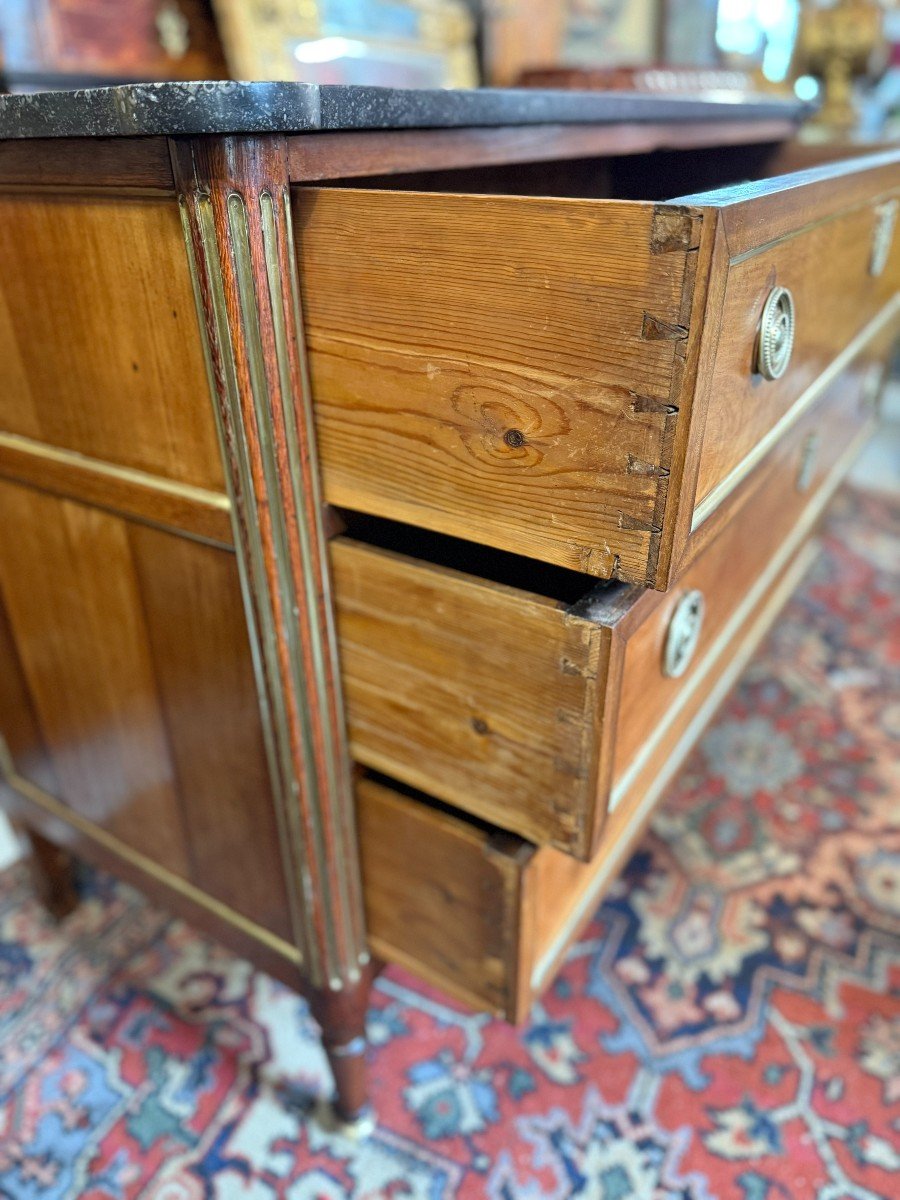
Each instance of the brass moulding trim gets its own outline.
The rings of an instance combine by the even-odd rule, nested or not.
[[[0,447],[31,457],[147,490],[179,498],[217,511],[230,512],[231,506],[227,494],[195,485],[187,484],[135,468],[130,468],[42,442],[22,435],[0,432]]]
[[[94,822],[78,813],[58,798],[18,774],[5,739],[0,734],[0,775],[5,783],[23,799],[71,827],[80,834],[147,875],[159,883],[182,896],[299,967],[303,965],[302,955],[298,948],[205,892],[113,835]]]
[[[732,492],[780,439],[817,400],[827,388],[884,328],[900,315],[900,294],[896,294],[856,335],[809,386],[725,478],[713,487],[695,506],[691,526],[692,533],[717,510]]]

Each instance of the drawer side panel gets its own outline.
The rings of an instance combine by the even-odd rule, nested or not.
[[[595,760],[605,695],[607,631],[565,613],[553,602],[339,538],[331,545],[338,623],[352,750],[357,761],[391,775],[510,831],[586,856],[592,847],[596,813]]]
[[[661,488],[672,454],[680,378],[687,340],[700,219],[686,210],[636,203],[295,188],[294,208],[306,329],[326,498],[335,504],[417,524],[600,576],[646,581],[659,519]]]
[[[370,943],[376,956],[408,966],[470,1004],[505,1015],[514,1012],[519,944],[518,928],[523,868],[533,853],[532,848],[514,838],[498,837],[364,778],[357,786],[359,822]]]

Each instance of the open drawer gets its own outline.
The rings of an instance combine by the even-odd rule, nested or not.
[[[900,189],[900,150],[669,202],[300,187],[293,195],[305,323],[326,498],[337,505],[474,541],[596,576],[667,588],[690,536],[696,495],[703,516],[721,503],[786,426],[880,329],[896,321],[900,258],[892,228]],[[765,379],[758,363],[760,326],[767,300],[777,287],[794,294],[794,355],[779,378]],[[773,309],[769,330],[777,337],[779,312]]]
[[[360,831],[370,934],[375,954],[410,968],[467,1002],[519,1020],[551,980],[558,964],[630,852],[667,785],[813,560],[810,533],[860,441],[859,426],[834,396],[828,440],[816,442],[814,429],[803,429],[800,444],[766,464],[766,484],[699,555],[671,596],[629,591],[599,602],[598,616],[608,632],[615,679],[618,732],[607,769],[613,780],[611,807],[592,860],[584,863],[550,846],[539,847],[369,778],[359,784]],[[695,589],[704,593],[709,607],[693,660],[681,680],[663,677],[660,667],[672,614]],[[795,491],[803,507],[793,526],[779,516]],[[757,554],[755,533],[777,528],[764,553]],[[821,450],[837,442],[841,450],[815,462],[809,447]]]
[[[600,843],[608,810],[646,789],[668,754],[670,728],[684,705],[705,701],[715,690],[720,663],[728,660],[732,639],[818,513],[858,441],[870,428],[870,372],[862,366],[845,374],[793,427],[719,514],[695,536],[691,560],[668,595],[622,583],[591,584],[585,577],[510,556],[498,556],[454,541],[372,521],[369,536],[380,533],[384,546],[339,537],[332,545],[336,605],[352,750],[357,761],[538,844],[548,844],[586,860]],[[482,569],[479,577],[457,568]]]

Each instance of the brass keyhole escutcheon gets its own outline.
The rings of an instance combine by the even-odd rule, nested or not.
[[[783,375],[790,361],[794,343],[795,313],[793,296],[788,288],[776,287],[769,293],[763,309],[759,330],[756,367],[759,374],[769,380],[775,380]]]
[[[701,591],[695,589],[688,592],[680,599],[671,616],[667,632],[663,657],[663,672],[666,677],[677,678],[684,674],[693,659],[701,634],[705,609],[705,601]]]

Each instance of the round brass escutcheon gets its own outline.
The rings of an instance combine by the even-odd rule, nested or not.
[[[699,640],[702,628],[705,609],[703,593],[696,589],[688,592],[680,599],[673,612],[668,627],[663,656],[663,672],[666,677],[677,678],[684,674],[693,659]]]
[[[786,287],[776,287],[769,293],[763,309],[759,330],[756,365],[758,373],[768,380],[775,380],[783,375],[790,361],[794,343],[795,315],[793,296]]]

